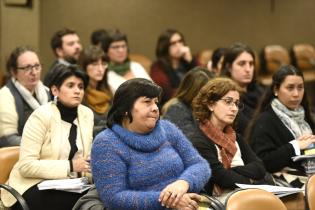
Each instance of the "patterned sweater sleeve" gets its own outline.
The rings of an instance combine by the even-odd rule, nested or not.
[[[200,192],[204,186],[208,181],[211,175],[211,170],[207,161],[201,157],[197,151],[181,131],[173,124],[165,120],[165,126],[167,127],[169,139],[173,146],[178,152],[179,156],[180,155],[185,166],[185,170],[184,171],[179,178],[185,180],[189,183],[190,188],[189,189],[190,192]]]
[[[132,209],[145,210],[150,209],[154,210],[161,209],[166,209],[160,205],[158,200],[160,192],[158,191],[137,191],[128,189],[127,184],[127,175],[128,167],[125,160],[127,151],[122,148],[118,142],[117,138],[107,130],[98,135],[95,140],[92,148],[91,159],[93,176],[98,193],[106,209],[113,210],[119,209],[122,210]]]

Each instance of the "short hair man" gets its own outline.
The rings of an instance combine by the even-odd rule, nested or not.
[[[67,28],[63,28],[55,33],[52,38],[51,41],[51,47],[57,59],[52,65],[46,75],[44,79],[44,85],[49,86],[50,81],[52,73],[52,68],[53,70],[55,65],[62,64],[68,66],[72,64],[77,64],[80,54],[82,50],[82,46],[80,42],[80,38],[74,30]]]

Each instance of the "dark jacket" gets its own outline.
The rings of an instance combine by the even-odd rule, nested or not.
[[[205,136],[200,129],[192,136],[188,137],[192,142],[195,147],[204,159],[205,158],[208,162],[212,170],[213,174],[209,181],[205,187],[206,192],[211,195],[213,190],[214,184],[216,184],[222,188],[227,189],[233,189],[237,187],[235,184],[237,183],[244,184],[249,184],[251,183],[250,179],[255,180],[262,180],[266,174],[266,172],[262,162],[255,154],[251,149],[243,140],[239,134],[236,139],[239,145],[240,150],[244,166],[233,167],[229,169],[225,169],[221,163],[218,158],[217,150],[214,143]]]
[[[190,141],[191,141],[202,157],[206,159],[210,165],[213,172],[213,174],[208,183],[206,184],[205,189],[208,194],[212,194],[214,183],[222,187],[222,188],[233,189],[236,187],[235,183],[250,184],[250,179],[255,180],[260,180],[264,178],[265,174],[265,169],[262,162],[258,158],[248,145],[242,140],[241,136],[237,135],[237,141],[239,145],[241,152],[242,158],[244,162],[244,166],[240,166],[229,169],[225,169],[222,164],[218,159],[217,151],[214,143],[207,138],[202,132],[193,117],[191,109],[183,103],[179,102],[170,106],[164,116],[164,119],[168,119],[179,127]]]
[[[263,161],[266,167],[267,171],[272,173],[281,171],[285,167],[289,167],[304,171],[300,164],[292,161],[291,157],[295,156],[295,152],[293,146],[289,142],[295,139],[293,135],[282,122],[275,113],[269,105],[264,112],[262,112],[252,129],[250,137],[250,144],[252,148],[255,152]]]
[[[252,118],[256,108],[257,108],[259,101],[263,95],[265,90],[263,87],[258,84],[253,84],[245,93],[241,95],[241,100],[244,105],[244,109],[240,110],[236,119],[236,132],[244,136],[247,126],[248,128],[249,123]]]

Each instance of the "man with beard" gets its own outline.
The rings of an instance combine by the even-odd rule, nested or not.
[[[49,70],[45,76],[44,80],[44,84],[49,87],[50,80],[56,65],[62,64],[66,66],[77,64],[78,59],[80,54],[82,50],[82,46],[80,42],[80,38],[79,37],[75,31],[67,28],[63,28],[55,33],[52,38],[51,41],[51,47],[57,59],[52,65]]]

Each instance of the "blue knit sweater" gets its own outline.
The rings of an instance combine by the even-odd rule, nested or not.
[[[130,210],[128,209],[147,210],[164,209],[158,200],[161,190],[171,183],[179,179],[186,180],[189,184],[189,192],[199,192],[207,182],[211,174],[208,163],[202,158],[178,128],[173,124],[164,120],[159,120],[154,130],[146,135],[141,135],[127,130],[116,124],[111,129],[107,129],[99,134],[96,138],[92,147],[91,160],[93,177],[100,197],[103,202],[105,207],[109,209]]]

